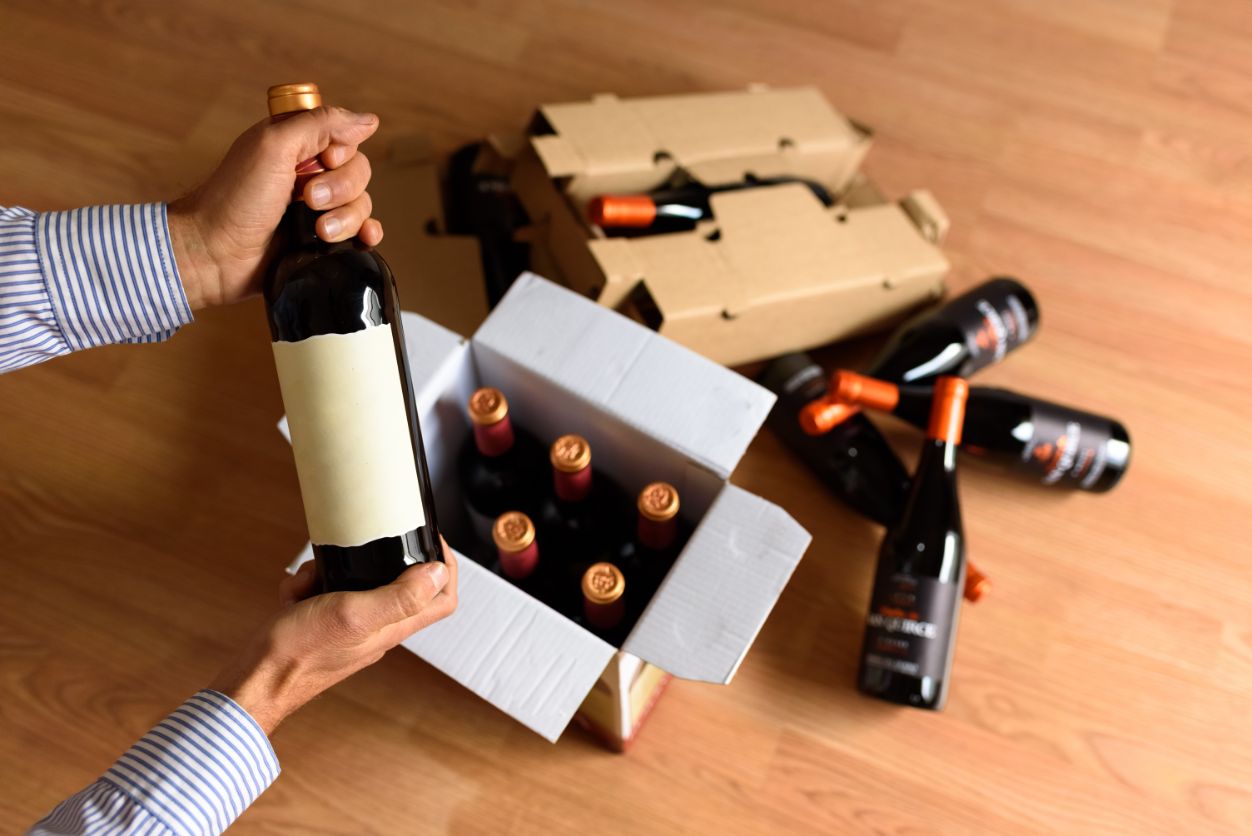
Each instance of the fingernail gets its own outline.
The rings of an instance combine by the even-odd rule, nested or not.
[[[326,216],[323,222],[324,232],[325,238],[334,238],[338,236],[342,227],[340,220],[332,216]]]
[[[315,184],[312,189],[310,196],[312,201],[315,206],[320,206],[329,202],[331,198],[331,188],[325,184]]]
[[[358,114],[358,121],[360,124],[367,125],[372,124],[379,119],[375,114],[371,113]]]
[[[427,565],[431,567],[427,571],[435,585],[441,588],[445,586],[448,580],[448,571],[446,566],[443,562],[437,561],[433,561]]]

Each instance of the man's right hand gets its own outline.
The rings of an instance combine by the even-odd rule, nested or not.
[[[410,567],[395,582],[371,591],[329,593],[307,598],[316,586],[315,564],[310,560],[282,583],[279,594],[283,608],[257,635],[246,650],[218,676],[209,687],[226,695],[248,711],[268,735],[289,715],[318,694],[380,659],[389,650],[419,630],[453,613],[457,603],[457,567],[454,554],[445,542],[443,551],[448,564],[433,562]]]

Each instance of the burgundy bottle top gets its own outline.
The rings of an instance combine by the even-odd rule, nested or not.
[[[292,83],[272,86],[267,90],[267,104],[272,121],[279,121],[303,112],[315,109],[322,106],[323,102],[318,86],[314,83]],[[305,184],[314,177],[326,171],[319,158],[315,156],[298,163],[296,167],[296,180],[292,199],[301,199]]]
[[[503,513],[495,522],[492,529],[492,537],[497,549],[503,572],[509,577],[519,581],[533,573],[538,563],[539,556],[538,547],[535,537],[535,526],[526,514],[516,511]]]
[[[655,482],[646,486],[640,493],[637,500],[638,517],[637,536],[640,542],[646,547],[657,550],[664,550],[672,544],[677,531],[677,519],[680,503],[678,491],[670,484],[663,482]]]
[[[602,562],[591,565],[584,574],[581,583],[584,601],[584,613],[589,623],[598,629],[609,630],[617,626],[624,614],[625,576],[614,564]]]
[[[578,435],[568,434],[557,439],[550,448],[550,460],[553,468],[554,490],[560,499],[567,502],[578,502],[585,498],[590,490],[592,478],[591,459],[591,448],[586,439]]]
[[[475,391],[468,401],[468,413],[473,424],[476,445],[482,455],[492,457],[504,454],[512,448],[514,441],[514,433],[509,415],[508,403],[501,391],[493,387],[482,387]]]

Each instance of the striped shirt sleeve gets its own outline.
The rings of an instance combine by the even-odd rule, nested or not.
[[[168,338],[177,328],[193,320],[173,256],[165,203],[154,204],[94,206],[60,212],[35,213],[21,208],[0,208],[0,373],[36,363],[77,350],[113,343],[154,342]]]
[[[221,693],[207,690],[197,693],[132,746],[98,781],[67,799],[28,831],[28,836],[140,836],[200,836],[221,833],[279,776],[278,760],[263,730],[243,708]]]

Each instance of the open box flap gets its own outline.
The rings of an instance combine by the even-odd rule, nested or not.
[[[724,684],[731,680],[811,540],[811,535],[779,507],[729,484],[724,487],[622,648],[680,678]]]
[[[508,358],[577,397],[614,414],[620,421],[661,441],[724,479],[728,477],[757,433],[776,397],[754,382],[660,336],[633,321],[529,272],[521,276],[474,336],[474,344]]]
[[[466,557],[457,553],[459,606],[451,616],[414,634],[402,646],[550,741],[557,740],[617,650],[611,646]],[[291,572],[313,557],[310,545],[287,570]]]
[[[420,631],[403,643],[404,647],[550,741],[557,740],[612,657],[616,649],[468,558],[459,556],[459,603],[456,611],[446,619]]]

